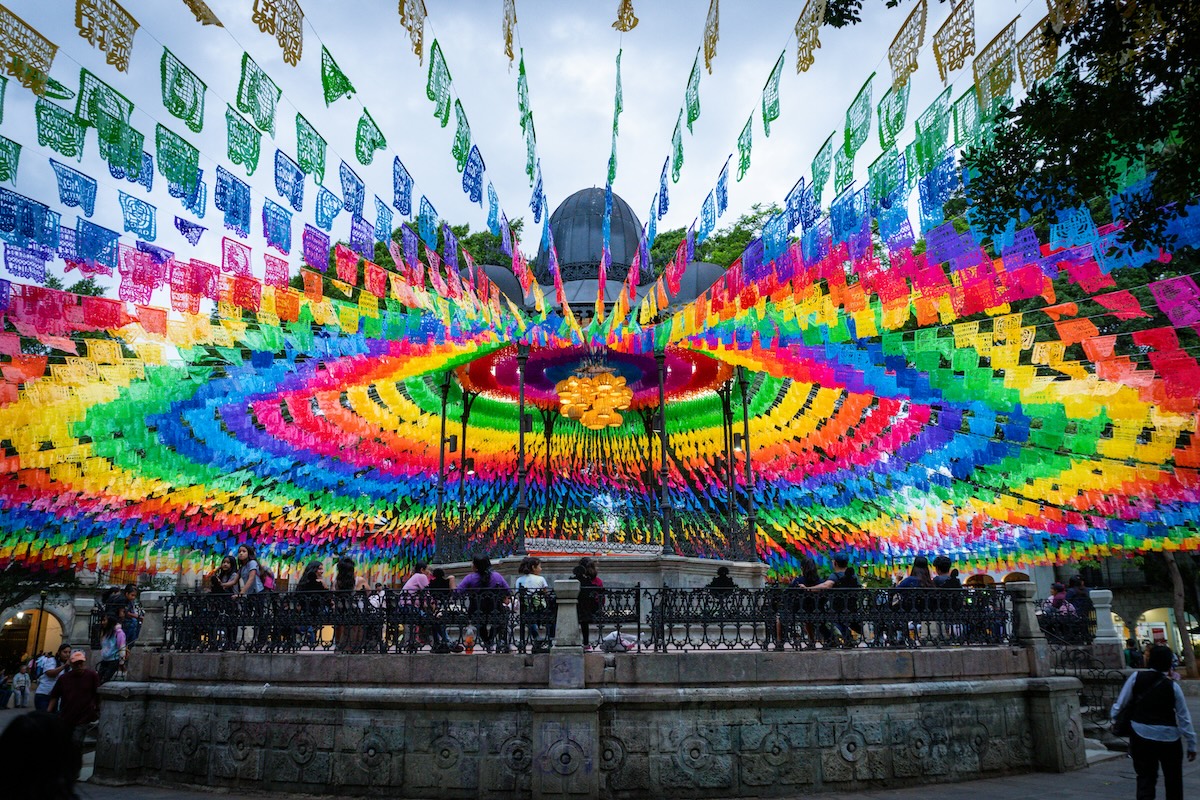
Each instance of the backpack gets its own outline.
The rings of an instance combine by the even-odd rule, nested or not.
[[[267,566],[260,564],[258,572],[264,591],[275,591],[275,579],[272,571]]]
[[[839,589],[850,589],[861,588],[861,584],[858,580],[853,567],[847,567],[842,573],[834,573],[835,576],[832,588]]]

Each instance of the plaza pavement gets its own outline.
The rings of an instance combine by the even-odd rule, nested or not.
[[[921,784],[906,788],[862,791],[847,793],[798,794],[793,798],[819,798],[823,800],[922,800],[947,793],[962,797],[980,796],[993,800],[1028,800],[1038,796],[1100,798],[1116,800],[1135,797],[1135,778],[1131,762],[1123,755],[1095,763],[1087,769],[1061,774],[1040,772],[940,785]],[[77,787],[79,800],[214,800],[218,798],[254,798],[261,800],[294,798],[298,795],[287,793],[242,793],[191,791],[134,786],[110,787],[81,782]],[[1200,759],[1192,763],[1184,762],[1184,796],[1200,798]],[[1200,721],[1200,691],[1188,691],[1189,708],[1194,722]],[[0,730],[19,712],[12,709],[0,710]],[[92,755],[85,756],[84,775],[90,775]],[[1160,779],[1158,797],[1162,796]]]

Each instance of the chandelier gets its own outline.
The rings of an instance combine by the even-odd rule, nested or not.
[[[606,427],[616,427],[622,425],[623,417],[619,412],[628,409],[633,397],[633,391],[627,387],[625,378],[614,373],[613,368],[603,365],[589,365],[557,384],[555,388],[560,400],[560,413],[579,422],[585,427],[592,430],[600,430]]]

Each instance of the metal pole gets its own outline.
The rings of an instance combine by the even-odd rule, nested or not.
[[[447,369],[441,387],[441,415],[439,449],[439,466],[435,520],[435,553],[444,545],[444,508],[446,475],[445,464],[446,429],[446,416],[448,395],[451,379],[451,372]]]
[[[528,510],[527,493],[527,470],[525,459],[525,373],[530,347],[526,344],[518,344],[517,349],[518,375],[518,403],[519,417],[518,456],[518,532],[515,550],[516,555],[526,555],[525,539],[526,531],[526,518]]]
[[[660,487],[660,512],[662,517],[663,543],[663,554],[674,555],[674,550],[672,539],[673,520],[667,497],[669,471],[668,466],[668,436],[666,428],[665,409],[665,351],[655,352],[659,392],[660,449],[661,453]]]
[[[545,491],[545,502],[544,521],[553,521],[552,478],[552,446],[554,429],[558,415],[556,411],[543,408],[542,413],[546,449],[544,469]]]
[[[737,370],[738,382],[742,397],[743,425],[743,438],[747,517],[747,543],[750,549],[751,560],[758,561],[756,538],[756,503],[754,495],[754,481],[751,457],[751,447],[748,414],[748,384],[745,369],[738,365]]]
[[[458,543],[462,549],[467,549],[466,544],[470,541],[466,524],[466,510],[464,493],[467,476],[466,466],[467,430],[471,407],[478,393],[469,391],[462,386],[463,410],[461,417],[460,460],[458,489],[459,523]]]
[[[728,382],[716,390],[722,404],[723,436],[723,443],[725,455],[725,483],[727,492],[726,507],[727,532],[729,553],[731,557],[735,556],[738,546],[735,542],[735,530],[736,526],[735,509],[735,498],[736,494],[735,477],[733,462],[734,455],[733,444],[733,426],[731,405],[732,387],[732,382]]]
[[[44,621],[44,610],[47,594],[45,590],[40,591],[40,600],[38,621],[38,625],[35,637],[35,643],[34,654],[40,654],[43,637]]]

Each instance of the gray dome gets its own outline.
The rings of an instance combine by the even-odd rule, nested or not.
[[[596,279],[603,245],[603,219],[605,203],[605,188],[589,188],[578,191],[564,200],[551,215],[550,222],[563,281]],[[641,223],[628,204],[614,193],[610,235],[610,246],[612,261],[607,273],[608,280],[620,282],[625,280],[640,242]],[[552,284],[548,269],[548,255],[542,247],[533,266],[534,276],[541,284]],[[641,275],[644,279],[650,277],[650,265],[643,264]]]
[[[521,289],[519,281],[510,268],[488,264],[476,264],[476,270],[483,270],[491,282],[496,285],[502,295],[506,296],[519,307],[523,307],[525,303],[524,294]],[[467,278],[467,270],[463,269],[459,272],[465,282]]]

